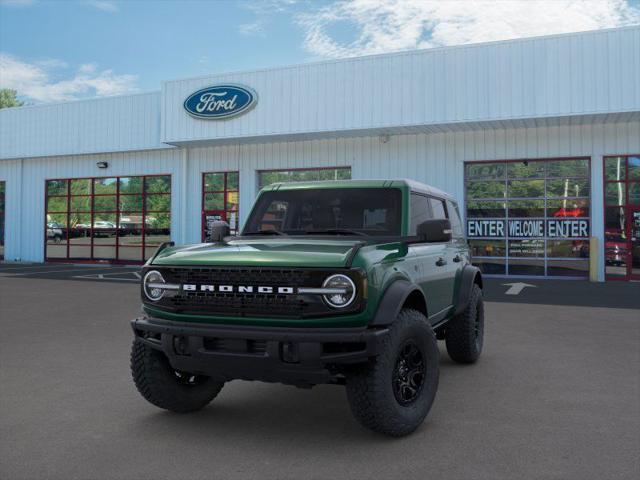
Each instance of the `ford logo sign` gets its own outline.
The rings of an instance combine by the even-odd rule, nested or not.
[[[257,94],[251,89],[245,86],[228,84],[223,85],[216,85],[201,89],[190,95],[184,102],[184,108],[193,117],[205,119],[224,119],[244,113],[253,107],[257,101]]]

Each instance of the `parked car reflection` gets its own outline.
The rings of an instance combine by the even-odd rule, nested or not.
[[[64,233],[62,227],[56,222],[47,222],[47,242],[53,241],[55,243],[61,243],[64,238]]]

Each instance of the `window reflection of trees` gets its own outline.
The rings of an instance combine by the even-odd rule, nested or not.
[[[465,180],[466,218],[527,219],[590,218],[590,159],[577,158],[571,159],[532,160],[472,163],[465,164]],[[588,250],[583,239],[552,239],[542,238],[522,240],[492,239],[470,239],[474,261],[487,268],[487,273],[498,273],[548,275],[564,275],[563,271],[583,274],[588,271]],[[503,270],[497,258],[503,258],[509,267]],[[566,256],[552,262],[546,258],[559,258],[560,254]],[[505,252],[504,243],[509,247]],[[492,262],[487,260],[490,255]]]
[[[170,240],[171,176],[141,176],[135,177],[86,178],[77,179],[49,180],[46,185],[47,235],[46,258],[142,261],[150,256],[160,242]]]

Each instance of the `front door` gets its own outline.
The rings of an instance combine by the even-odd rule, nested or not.
[[[635,206],[628,208],[628,223],[629,228],[628,243],[628,259],[627,263],[628,267],[628,277],[632,280],[640,280],[640,206]]]

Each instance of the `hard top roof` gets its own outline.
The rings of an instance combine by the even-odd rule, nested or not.
[[[390,180],[371,179],[367,180],[342,180],[310,181],[277,183],[271,184],[263,188],[263,191],[292,190],[297,190],[335,188],[401,188],[406,187],[413,191],[455,201],[454,197],[441,190],[426,184],[409,179],[396,179]]]

